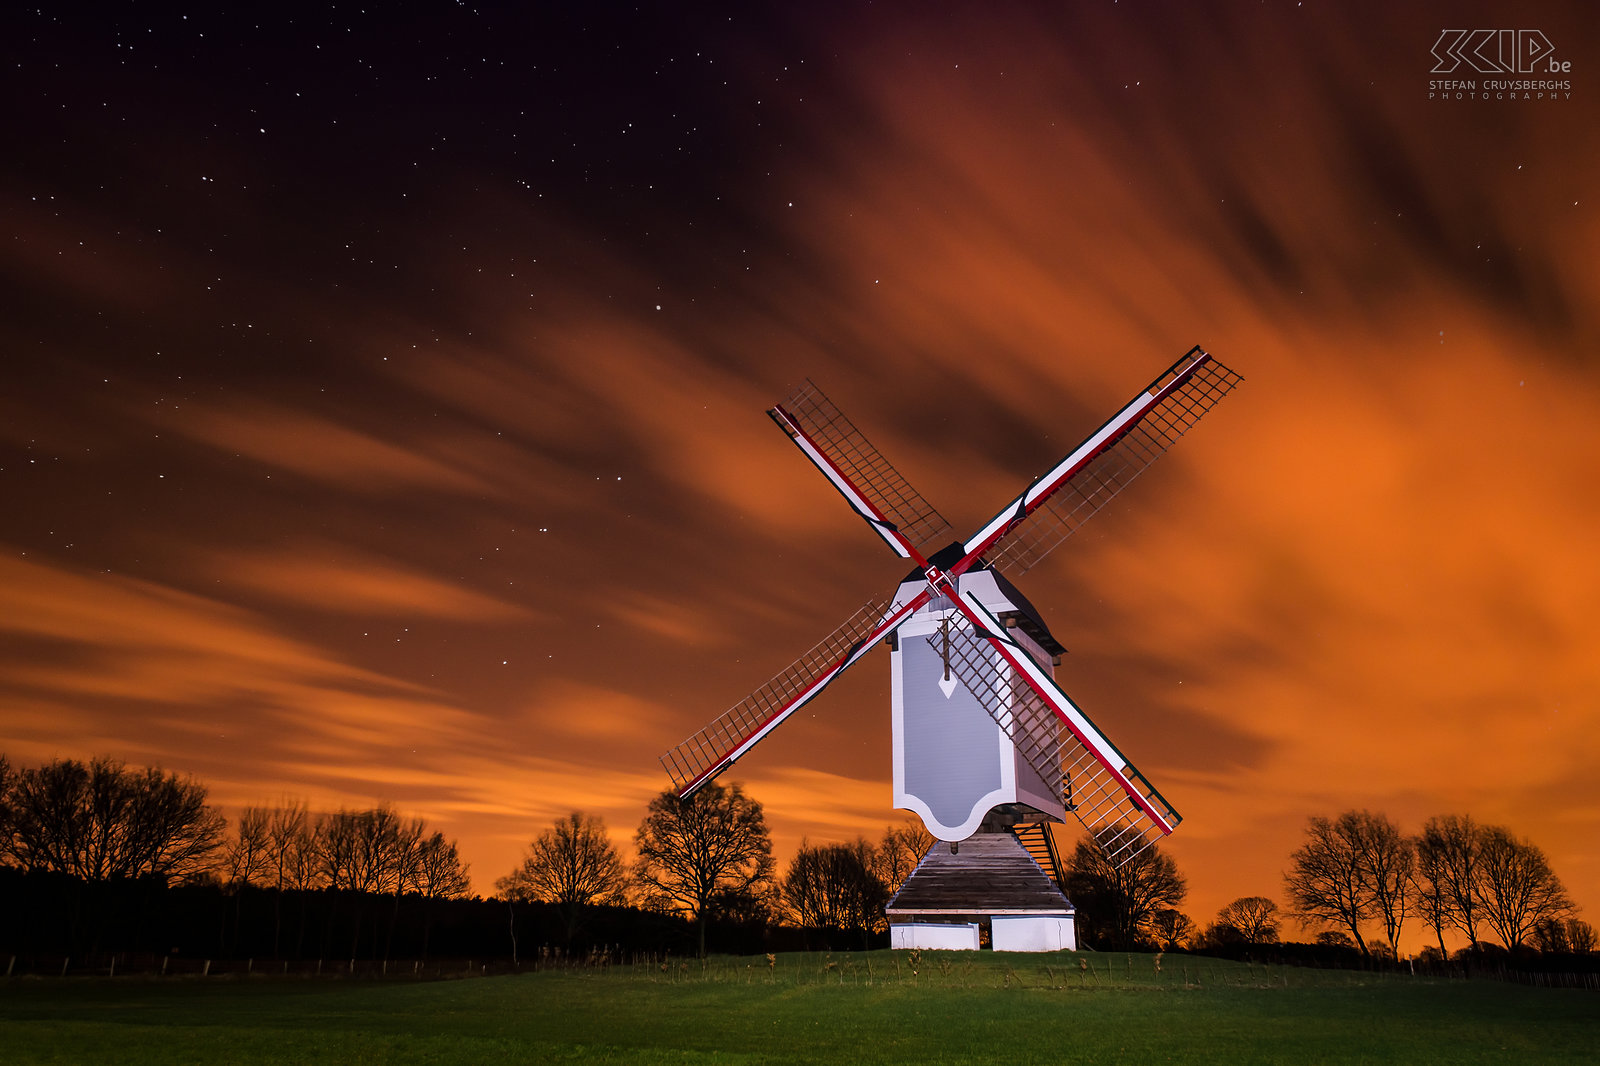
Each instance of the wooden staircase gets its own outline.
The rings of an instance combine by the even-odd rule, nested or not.
[[[1050,831],[1048,822],[1018,823],[1010,828],[1012,833],[1038,865],[1058,887],[1063,884],[1065,873],[1056,845],[1054,836]]]

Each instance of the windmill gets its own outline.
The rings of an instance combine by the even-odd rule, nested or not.
[[[1126,862],[1179,823],[1179,814],[1055,682],[1052,669],[1062,650],[1035,609],[1008,580],[1031,568],[1143,471],[1242,379],[1197,345],[966,539],[945,544],[952,528],[810,381],[768,413],[881,539],[915,567],[888,598],[869,601],[793,664],[660,758],[680,797],[687,798],[734,763],[881,641],[891,647],[894,805],[914,812],[952,852],[987,823],[1076,817],[1117,863]]]

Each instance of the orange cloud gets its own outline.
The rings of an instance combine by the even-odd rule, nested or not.
[[[318,415],[263,403],[231,407],[192,405],[175,427],[199,441],[305,477],[361,493],[393,493],[408,489],[423,489],[478,496],[497,496],[500,490],[493,484],[439,456],[430,453],[429,445],[412,446],[396,443]]]
[[[499,622],[533,617],[530,610],[383,560],[359,558],[334,546],[312,542],[263,553],[223,552],[216,557],[210,569],[225,583],[283,601],[342,613],[444,618],[462,621]]]

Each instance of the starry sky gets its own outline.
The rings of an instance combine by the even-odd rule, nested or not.
[[[1171,843],[1201,922],[1236,895],[1275,895],[1307,816],[1366,806],[1414,831],[1431,814],[1465,812],[1532,837],[1594,919],[1600,904],[1600,572],[1593,560],[1600,430],[1597,13],[1583,4],[1083,3],[554,6],[286,5],[69,4],[0,13],[6,156],[0,167],[0,747],[15,764],[100,754],[195,774],[226,807],[300,797],[319,810],[389,801],[457,838],[483,892],[545,823],[575,807],[602,815],[622,845],[665,779],[655,757],[771,676],[905,570],[761,413],[806,377],[814,378],[965,536],[1194,343],[1247,380],[1150,472],[1021,582],[1069,651],[1057,678],[1186,817]],[[890,822],[887,652],[876,652],[738,765],[732,776],[766,804],[781,859],[800,842],[875,837]],[[1537,27],[1571,69],[1553,99],[1429,99],[1433,45],[1444,27]]]

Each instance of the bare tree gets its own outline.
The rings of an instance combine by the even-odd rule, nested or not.
[[[158,768],[150,767],[132,773],[127,783],[130,799],[129,831],[124,843],[131,870],[144,870],[183,882],[210,874],[227,824],[221,813],[205,804],[207,790],[191,777],[165,773]]]
[[[419,842],[412,870],[410,888],[423,898],[423,932],[422,955],[427,957],[436,900],[464,897],[470,889],[468,867],[461,862],[456,842],[446,840],[441,832],[436,831]]]
[[[315,866],[315,840],[308,823],[306,806],[302,801],[290,801],[271,810],[266,827],[266,859],[267,875],[273,888],[273,913],[274,919],[273,954],[279,954],[281,942],[283,895],[288,890],[306,891],[310,888]],[[302,934],[305,904],[303,895],[300,901]]]
[[[1171,907],[1158,910],[1155,914],[1150,925],[1150,930],[1158,946],[1164,951],[1174,951],[1194,939],[1197,931],[1195,922],[1187,915],[1176,909]]]
[[[1597,937],[1595,928],[1587,922],[1575,917],[1545,919],[1535,928],[1536,939],[1543,930],[1552,947],[1546,948],[1541,943],[1541,950],[1561,951],[1576,954],[1591,954],[1597,951]]]
[[[351,891],[356,888],[357,875],[355,870],[359,831],[357,813],[342,808],[336,812],[319,816],[316,821],[314,832],[315,879],[321,886],[336,891]]]
[[[397,894],[405,875],[411,852],[422,830],[421,821],[403,819],[391,804],[385,803],[373,808],[349,814],[349,887],[356,891],[372,894]]]
[[[1241,945],[1246,943],[1244,936],[1237,928],[1227,923],[1215,920],[1207,924],[1195,939],[1196,948],[1205,950],[1222,948],[1233,945]]]
[[[766,926],[783,920],[783,903],[780,883],[773,880],[741,888],[724,888],[714,892],[710,902],[710,913],[724,921],[743,926]]]
[[[1413,841],[1417,856],[1416,871],[1416,896],[1417,912],[1426,927],[1435,933],[1439,960],[1447,960],[1449,955],[1444,938],[1444,931],[1452,926],[1453,904],[1436,855],[1426,849],[1423,836]]]
[[[362,925],[362,892],[367,890],[369,872],[362,854],[362,812],[342,809],[336,812],[318,817],[315,830],[315,853],[319,883],[335,894],[325,913],[324,946],[328,944],[333,932],[338,894],[347,893],[351,910],[351,934],[350,957],[356,956]]]
[[[1154,923],[1160,911],[1179,908],[1187,892],[1186,884],[1173,859],[1154,845],[1119,863],[1112,860],[1099,835],[1080,839],[1068,864],[1065,890],[1077,909],[1079,920],[1104,948],[1129,949],[1154,939]]]
[[[0,859],[4,859],[10,852],[11,828],[12,822],[11,811],[12,801],[10,793],[13,775],[8,759],[0,753]]]
[[[242,918],[244,888],[268,872],[268,842],[267,833],[270,815],[265,807],[245,806],[241,811],[233,833],[222,848],[220,865],[223,893],[232,898],[232,933],[225,916],[223,924],[224,942],[233,950]]]
[[[618,900],[625,885],[624,868],[601,818],[574,810],[535,837],[521,865],[495,885],[506,899],[542,901],[558,905],[569,944],[577,930],[583,909],[596,903]]]
[[[272,809],[269,815],[266,831],[266,863],[272,886],[278,890],[309,888],[309,871],[303,857],[312,849],[304,802],[294,801]]]
[[[875,850],[873,871],[891,895],[898,891],[936,841],[919,818],[897,826],[892,826],[886,829],[878,846]]]
[[[772,882],[773,866],[771,843],[761,804],[747,796],[737,783],[727,787],[714,783],[704,786],[688,801],[667,790],[653,799],[634,839],[638,858],[634,869],[638,882],[656,902],[690,915],[698,926],[699,953],[704,956],[706,926],[718,892],[758,893]]]
[[[1481,862],[1481,830],[1469,816],[1447,815],[1428,819],[1416,843],[1419,910],[1436,935],[1441,953],[1448,957],[1443,938],[1445,928],[1455,927],[1467,936],[1469,948],[1479,942],[1478,925],[1481,918],[1481,901],[1484,889]]]
[[[401,818],[388,803],[365,813],[364,825],[368,831],[366,850],[373,856],[372,864],[376,872],[376,894],[392,896],[388,927],[384,942],[384,954],[387,958],[392,947],[394,930],[398,923],[403,893],[413,880],[419,847],[426,826],[421,818]]]
[[[874,872],[876,850],[859,837],[853,844],[831,844],[812,846],[803,841],[783,880],[782,897],[799,925],[859,932],[864,936],[883,926],[885,919],[883,908],[889,896],[886,886]]]
[[[1297,918],[1304,924],[1318,923],[1338,926],[1347,931],[1364,955],[1369,953],[1360,928],[1372,915],[1372,903],[1360,871],[1357,839],[1359,828],[1354,823],[1354,812],[1348,812],[1336,821],[1314,815],[1308,822],[1306,843],[1291,856],[1291,868],[1285,879],[1287,892]]]
[[[1291,868],[1284,878],[1294,913],[1303,924],[1331,924],[1347,931],[1364,955],[1372,952],[1361,931],[1364,923],[1376,919],[1382,922],[1390,949],[1394,951],[1405,917],[1411,912],[1410,875],[1414,860],[1407,841],[1384,815],[1351,810],[1332,820],[1313,816],[1307,826],[1307,843],[1291,855]]]
[[[287,886],[303,892],[313,890],[319,887],[332,887],[323,883],[320,854],[321,843],[319,838],[318,823],[306,818],[292,838],[286,856]]]
[[[426,899],[451,899],[465,896],[470,889],[468,867],[460,861],[457,842],[446,839],[441,832],[436,831],[418,843],[415,862],[412,867],[408,887]]]
[[[1369,817],[1362,840],[1361,864],[1369,885],[1375,912],[1383,925],[1390,954],[1398,959],[1398,942],[1406,918],[1416,913],[1415,884],[1415,846],[1387,817],[1380,814]]]
[[[129,771],[121,762],[101,757],[87,764],[64,759],[36,768],[25,768],[16,774],[10,793],[12,832],[3,845],[22,868],[65,873],[91,882],[153,874],[180,881],[196,878],[212,869],[226,823],[221,815],[206,804],[206,789],[193,780],[152,768]]]
[[[1561,882],[1551,869],[1541,849],[1527,840],[1517,839],[1505,827],[1489,826],[1480,831],[1481,866],[1483,877],[1483,908],[1485,917],[1508,950],[1520,947],[1538,924],[1549,919],[1564,919],[1572,914],[1574,908]]]
[[[310,851],[311,884],[348,894],[352,913],[352,957],[359,944],[364,910],[373,915],[373,939],[376,948],[379,929],[376,914],[369,909],[371,895],[392,896],[388,929],[389,942],[398,919],[401,895],[416,881],[416,871],[426,827],[422,819],[402,817],[391,804],[386,803],[361,811],[342,810],[317,818]],[[295,817],[286,814],[283,831],[286,841],[295,839],[290,827]],[[332,908],[329,909],[328,927],[332,929]],[[286,857],[291,860],[296,857],[291,849]]]
[[[1595,951],[1596,937],[1595,929],[1586,922],[1574,917],[1548,917],[1539,921],[1532,930],[1533,942],[1542,953],[1589,953]]]
[[[266,807],[247,806],[242,808],[232,837],[227,843],[223,851],[222,869],[227,885],[237,886],[258,881],[271,873],[272,860],[269,830],[271,814]]]
[[[1237,932],[1239,940],[1245,943],[1262,944],[1279,942],[1278,905],[1267,897],[1253,896],[1237,898],[1219,910],[1216,919],[1217,925]]]

